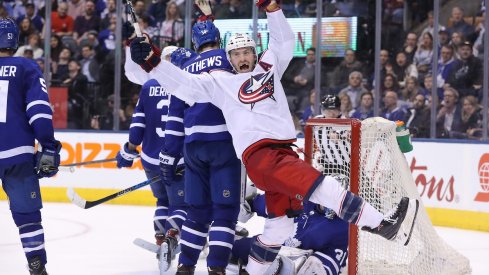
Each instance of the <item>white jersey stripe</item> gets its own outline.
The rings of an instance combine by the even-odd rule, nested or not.
[[[222,125],[207,126],[203,125],[197,125],[189,128],[185,128],[185,133],[188,137],[189,136],[195,133],[215,133],[224,132],[228,131],[227,126],[224,124],[220,124]]]
[[[37,114],[35,115],[29,120],[29,124],[33,125],[31,124],[36,120],[40,118],[46,118],[51,120],[52,119],[52,115],[46,114]]]
[[[148,156],[143,152],[141,152],[141,158],[147,162],[154,165],[159,165],[159,159],[152,158]]]
[[[131,123],[129,128],[138,127],[145,128],[146,126],[145,124],[141,123]]]
[[[226,247],[230,249],[232,249],[233,245],[230,243],[219,241],[209,241],[209,246],[222,246]]]
[[[26,111],[30,109],[32,107],[36,105],[45,105],[51,108],[51,106],[47,101],[41,100],[36,100],[31,102],[27,105],[26,110]]]
[[[35,150],[36,149],[32,146],[21,146],[19,147],[18,147],[3,151],[0,151],[0,159],[8,158],[22,154],[31,153],[29,154],[34,154]]]

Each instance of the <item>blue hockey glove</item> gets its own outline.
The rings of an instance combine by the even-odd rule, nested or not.
[[[36,164],[35,167],[35,171],[38,177],[39,178],[50,177],[54,176],[58,172],[58,168],[60,164],[60,151],[62,147],[61,143],[55,139],[52,145],[46,145],[44,146],[40,145],[39,150],[36,152],[35,157]]]
[[[117,167],[119,168],[124,167],[131,167],[133,164],[133,160],[138,157],[139,157],[139,152],[135,149],[133,150],[129,149],[128,142],[126,142],[123,147],[118,153],[116,156],[117,163]]]
[[[179,180],[183,175],[185,165],[181,156],[173,156],[162,149],[159,155],[160,164],[161,176],[162,181],[167,185],[171,185],[172,181]]]
[[[132,41],[136,36],[135,31],[135,29],[131,22],[126,21],[122,26],[122,39],[125,40],[126,40],[126,45],[129,46]]]
[[[161,50],[152,44],[147,34],[144,34],[144,37],[138,37],[133,40],[130,45],[131,58],[134,62],[138,64],[148,73],[161,62]]]

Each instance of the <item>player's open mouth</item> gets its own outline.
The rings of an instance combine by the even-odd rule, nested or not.
[[[246,70],[250,69],[249,68],[249,65],[247,64],[241,64],[239,67],[239,68],[241,71]]]

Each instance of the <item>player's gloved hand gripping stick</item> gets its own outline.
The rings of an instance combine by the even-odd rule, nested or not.
[[[60,159],[60,151],[62,147],[61,142],[54,140],[53,144],[44,146],[40,145],[39,146],[38,150],[35,155],[35,170],[39,178],[50,177],[54,176],[59,171]]]
[[[183,174],[185,167],[182,156],[175,156],[170,154],[164,150],[162,150],[159,155],[161,175],[161,178],[164,183],[170,186],[172,182],[179,179]]]
[[[118,168],[127,167],[131,167],[133,164],[133,160],[139,157],[139,153],[137,149],[131,149],[129,145],[129,142],[126,142],[123,147],[118,153],[116,157],[117,162],[117,166]]]

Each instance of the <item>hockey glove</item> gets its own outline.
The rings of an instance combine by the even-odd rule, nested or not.
[[[152,44],[147,34],[144,34],[144,37],[138,37],[133,40],[130,45],[131,55],[132,60],[143,68],[148,73],[161,62],[161,50]]]
[[[253,212],[251,207],[248,201],[246,199],[244,202],[240,204],[240,211],[238,217],[238,221],[242,223],[245,223],[254,216],[254,212]]]
[[[160,164],[161,178],[163,182],[167,185],[171,185],[173,181],[181,179],[181,176],[183,176],[184,166],[183,160],[181,156],[174,156],[170,154],[163,150],[162,150],[159,155]]]
[[[60,156],[59,154],[62,147],[61,143],[54,139],[54,144],[49,146],[39,146],[39,150],[35,153],[35,162],[36,160],[35,170],[38,178],[50,177],[54,176],[58,172],[58,168],[60,164]]]
[[[138,157],[139,157],[139,152],[135,149],[131,150],[129,147],[129,143],[127,142],[126,142],[123,147],[118,153],[116,156],[117,163],[117,167],[119,168],[126,167],[131,167],[133,164],[133,160]]]
[[[126,40],[126,46],[129,46],[132,41],[136,36],[135,31],[135,29],[131,22],[127,21],[122,26],[122,39],[125,40]]]
[[[280,9],[279,2],[279,0],[256,0],[255,3],[255,4],[260,10],[264,10],[267,12],[272,12]]]
[[[195,0],[194,3],[195,8],[195,12],[194,14],[197,21],[198,22],[202,22],[207,20],[214,21],[215,18],[213,14],[212,15],[212,10],[211,5],[209,0]]]

